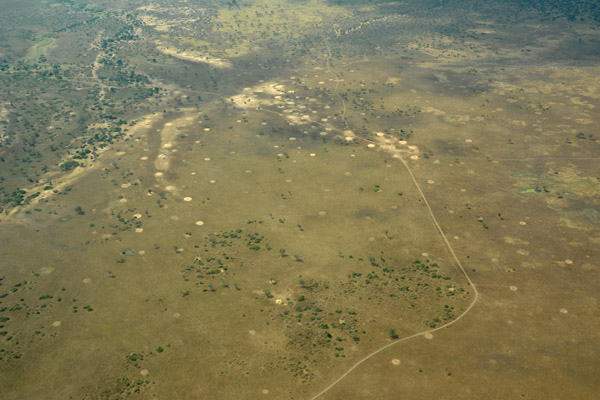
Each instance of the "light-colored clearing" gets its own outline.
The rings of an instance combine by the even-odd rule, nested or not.
[[[157,50],[166,55],[183,60],[192,62],[208,64],[214,67],[223,69],[228,68],[232,68],[232,63],[228,60],[209,56],[199,52],[190,50],[188,51],[183,51],[178,49],[174,47],[168,47],[161,42],[157,40],[156,45]]]

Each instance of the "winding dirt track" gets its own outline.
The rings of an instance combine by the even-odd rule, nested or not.
[[[436,228],[440,234],[447,248],[451,254],[456,264],[459,268],[473,290],[474,295],[473,300],[463,313],[453,320],[448,323],[433,329],[426,330],[397,340],[382,347],[364,357],[346,371],[338,378],[323,390],[311,398],[311,400],[317,399],[323,395],[335,386],[353,371],[363,363],[386,349],[404,341],[449,327],[457,322],[470,312],[478,300],[479,294],[475,285],[467,273],[465,269],[456,255],[454,250],[440,226],[420,186],[414,176],[408,164],[404,159],[400,158],[400,160],[408,172],[412,179],[414,184],[426,206],[429,214]]]
[[[469,313],[477,302],[479,297],[479,294],[476,286],[473,282],[460,261],[438,222],[427,199],[413,173],[410,167],[402,155],[398,154],[399,158],[406,170],[409,174],[425,205],[432,220],[444,243],[461,272],[465,277],[472,288],[474,295],[473,300],[469,306],[455,319],[445,324],[435,328],[416,333],[412,335],[404,337],[385,345],[364,357],[347,370],[338,378],[320,392],[312,397],[311,400],[315,400],[321,397],[340,382],[362,364],[376,355],[393,346],[417,337],[446,328],[456,323]],[[328,71],[336,77],[336,94],[337,92],[337,75],[334,74],[329,67],[329,59],[328,62]]]

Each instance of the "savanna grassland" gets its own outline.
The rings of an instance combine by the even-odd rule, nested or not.
[[[338,399],[511,398],[593,399],[600,389],[600,322],[597,315],[600,231],[600,117],[600,9],[594,2],[574,1],[264,1],[0,1],[0,386],[5,399],[119,399],[123,398],[216,399]]]

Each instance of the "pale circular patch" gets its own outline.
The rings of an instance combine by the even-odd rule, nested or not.
[[[286,181],[284,182],[288,183],[292,183],[292,180],[290,179],[286,179]]]
[[[166,148],[170,148],[172,147],[172,143],[166,143],[161,147]]]
[[[414,155],[410,156],[410,159],[414,160],[418,160],[420,158],[418,157],[419,156]]]
[[[428,340],[432,340],[433,338],[433,334],[429,333],[425,333],[427,334],[424,334],[424,338]]]
[[[145,254],[145,250],[139,250],[138,253],[140,255],[144,255]]]
[[[436,182],[433,180],[428,180],[427,183],[429,184],[433,184]]]
[[[465,142],[468,143],[472,143],[472,140],[470,139],[466,139]]]
[[[421,256],[426,257],[427,257],[430,255],[426,252],[425,252],[421,254]]]
[[[375,148],[376,146],[377,145],[371,143],[366,146],[369,148]]]
[[[255,335],[256,333],[256,331],[254,330],[250,330],[247,332],[251,335]]]
[[[350,172],[344,172],[344,176],[350,176],[353,174]]]
[[[153,175],[156,177],[160,177],[163,176],[163,172],[157,172]]]
[[[59,327],[61,324],[61,322],[59,321],[54,321],[52,324],[53,327]]]
[[[142,369],[140,372],[140,375],[145,376],[147,376],[149,373],[150,372],[146,369]]]
[[[140,233],[143,232],[143,228],[136,228],[135,231],[136,233]]]
[[[314,153],[310,153],[310,157],[314,157],[317,155]]]
[[[401,365],[399,364],[401,363],[399,359],[392,359],[391,363],[395,366]]]
[[[320,216],[324,216],[328,213],[325,211],[319,211],[318,215],[319,214]]]
[[[210,185],[211,184],[215,184],[216,182],[216,180],[212,179],[213,180],[209,180]]]
[[[206,127],[208,128],[204,128],[204,131],[208,132],[209,130],[210,132],[210,128]]]
[[[294,141],[297,139],[295,137],[291,137],[290,136],[289,141]]]
[[[567,260],[564,260],[565,264],[569,265],[573,264],[573,261],[569,259],[565,259]]]
[[[448,210],[448,213],[453,214],[454,214],[454,210]]]
[[[492,258],[491,261],[495,263],[499,262],[499,259],[497,258]]]
[[[266,395],[269,394],[269,390],[267,389],[263,389],[262,392],[262,394]]]
[[[245,172],[246,174],[250,174],[253,172],[250,170],[246,170]]]
[[[459,190],[464,193],[465,191],[466,193],[466,189],[462,188],[464,189]]]
[[[454,236],[453,238],[456,240],[460,239],[459,238],[459,236]]]
[[[198,220],[200,221],[196,221],[195,224],[198,226],[202,226],[204,225],[204,221]]]
[[[280,299],[278,299],[274,302],[276,302],[276,304],[281,305],[282,304],[282,300]]]
[[[138,219],[142,218],[142,214],[138,214],[140,213],[133,215],[133,218]]]
[[[402,145],[406,145],[407,143],[407,141],[403,140],[399,140],[398,143]]]
[[[131,184],[129,183],[125,183],[121,184],[122,189],[123,188],[127,188],[131,186]]]
[[[86,284],[87,284],[91,283],[92,279],[88,277],[89,278],[84,278],[82,282]]]
[[[188,202],[192,201],[192,197],[187,196],[189,197],[184,197],[184,199],[182,199],[186,202]]]
[[[206,157],[205,159],[204,157],[204,161],[211,161],[211,158],[210,157]]]
[[[562,308],[558,311],[560,311],[560,313],[567,314],[568,312],[568,310],[564,308]]]
[[[520,221],[519,224],[523,226],[527,224],[525,221]]]
[[[172,191],[176,190],[176,187],[172,185],[169,185],[164,188],[168,191]]]
[[[173,317],[176,318],[180,318],[181,316],[181,314],[176,312],[176,313],[173,314]]]
[[[512,291],[516,291],[519,289],[515,286],[511,286],[508,288]]]
[[[376,134],[379,138],[380,137],[384,136],[384,133],[382,132],[376,132]]]
[[[126,203],[128,200],[125,198],[121,198],[119,201],[122,203]]]
[[[321,133],[320,131],[320,136],[326,136],[327,134],[327,132],[323,131]]]
[[[346,135],[345,140],[349,142],[353,140],[354,138],[351,136],[347,136]]]

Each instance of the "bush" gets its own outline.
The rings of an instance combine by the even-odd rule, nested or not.
[[[80,166],[80,163],[76,161],[72,160],[70,161],[65,162],[61,164],[60,163],[60,168],[64,171],[69,171],[74,169],[79,166]]]

